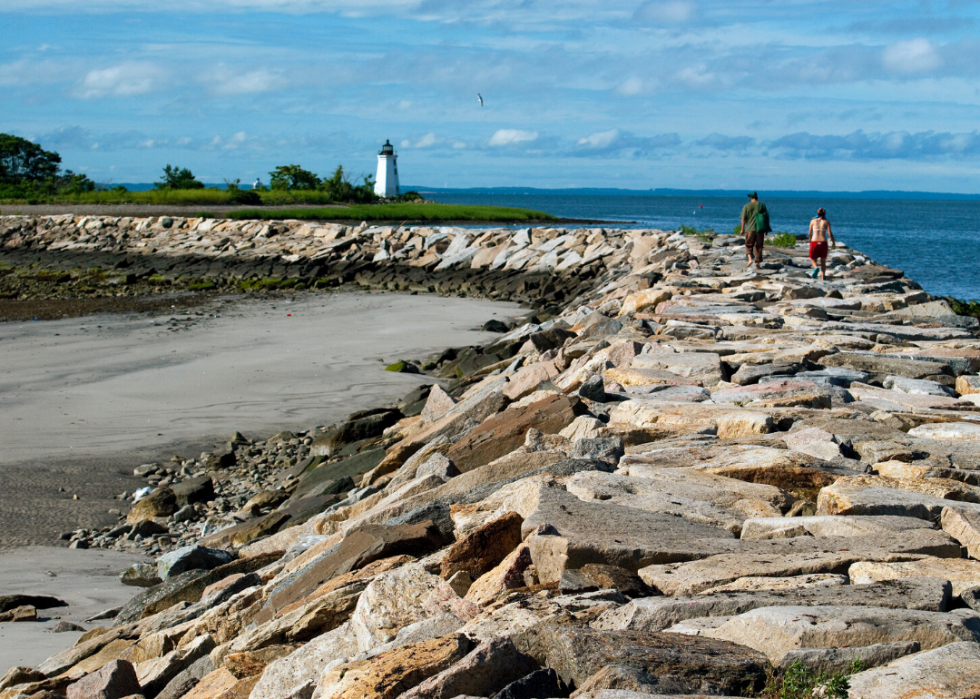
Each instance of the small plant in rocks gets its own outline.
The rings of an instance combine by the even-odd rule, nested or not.
[[[760,695],[761,699],[847,699],[849,690],[849,675],[865,669],[860,661],[855,660],[851,666],[849,674],[830,674],[823,671],[813,671],[797,661],[781,672],[771,666],[767,671],[767,679],[765,687]]]
[[[776,247],[790,248],[795,247],[797,240],[795,234],[783,231],[777,231],[769,243]]]

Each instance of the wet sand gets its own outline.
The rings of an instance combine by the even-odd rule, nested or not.
[[[33,544],[56,545],[60,533],[110,525],[118,519],[108,511],[127,507],[114,497],[144,484],[131,475],[135,465],[177,456],[192,457],[229,439],[236,430],[260,440],[282,429],[301,430],[338,422],[350,413],[399,399],[418,383],[434,381],[426,376],[386,372],[383,367],[397,359],[419,357],[448,347],[475,344],[493,336],[473,329],[492,318],[506,320],[522,312],[517,305],[469,299],[390,293],[339,292],[298,294],[292,298],[260,299],[236,297],[218,300],[191,313],[102,315],[43,322],[0,323],[0,361],[5,369],[0,380],[0,436],[0,549]]]
[[[293,299],[233,299],[180,315],[93,316],[45,322],[0,323],[0,362],[6,369],[0,381],[0,431],[4,436],[0,467],[19,462],[156,450],[169,444],[229,437],[236,430],[258,438],[278,429],[311,427],[333,423],[351,412],[400,397],[419,382],[433,382],[430,377],[382,371],[387,364],[402,358],[419,357],[444,348],[486,342],[492,334],[473,330],[491,318],[508,319],[521,313],[515,304],[420,295],[344,292],[298,295]]]
[[[129,601],[139,589],[120,585],[118,573],[141,558],[114,551],[89,551],[44,547],[29,547],[0,553],[0,595],[24,593],[55,596],[70,605],[39,611],[39,622],[0,623],[0,675],[13,665],[33,666],[74,643],[81,636],[81,632],[52,633],[52,629],[62,620],[73,622],[88,630],[96,626],[110,626],[111,620],[88,623],[84,620],[104,610],[120,606]]]

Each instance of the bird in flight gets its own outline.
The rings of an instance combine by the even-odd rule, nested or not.
[[[485,106],[484,105],[484,101],[481,94],[479,92],[478,94],[478,100],[481,107]]]

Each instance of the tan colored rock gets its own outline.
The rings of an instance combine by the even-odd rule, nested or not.
[[[96,671],[68,687],[67,694],[68,699],[121,699],[125,697],[141,693],[140,684],[133,666],[127,661],[114,660],[105,664]]]
[[[878,516],[811,516],[786,518],[782,517],[745,520],[741,536],[742,540],[789,538],[799,536],[830,537],[858,537],[879,534],[887,535],[911,529],[933,529],[930,522],[912,517]]]
[[[899,562],[882,562],[858,561],[849,567],[848,574],[852,584],[869,584],[874,582],[912,577],[931,577],[949,580],[952,585],[953,596],[958,595],[966,589],[980,585],[980,562],[964,559],[943,559],[929,557],[918,560]]]
[[[465,538],[482,527],[510,512],[515,512],[524,518],[530,515],[538,506],[541,489],[554,486],[556,482],[552,476],[543,475],[521,479],[503,486],[483,500],[477,503],[451,506],[450,513],[453,520],[457,539]]]
[[[516,512],[508,512],[501,517],[491,521],[452,545],[443,558],[441,566],[441,577],[447,580],[457,572],[467,572],[474,580],[493,569],[521,543],[521,526],[524,518]]]
[[[964,375],[957,377],[955,385],[956,392],[963,396],[980,393],[980,376],[968,375]]]
[[[864,560],[899,561],[929,556],[942,556],[955,559],[959,553],[958,545],[942,532],[925,529],[914,529],[890,534],[878,534],[861,537],[838,537],[824,538],[802,537],[761,541],[740,541],[741,549],[736,553],[723,553],[681,563],[655,564],[639,569],[639,576],[648,584],[669,595],[692,594],[745,577],[784,577],[827,573],[838,574],[845,572],[851,564]]]
[[[189,692],[183,695],[182,699],[218,699],[223,694],[237,685],[239,681],[233,674],[226,669],[220,668],[202,678],[200,682]]]
[[[606,425],[600,420],[590,416],[583,415],[576,418],[572,423],[562,430],[559,434],[573,443],[579,439],[595,439],[603,436],[603,429]]]
[[[832,648],[912,641],[918,642],[924,651],[961,641],[980,642],[980,616],[973,612],[949,613],[869,607],[827,606],[801,606],[797,607],[768,607],[756,609],[732,618],[718,628],[704,631],[702,635],[738,643],[764,653],[776,664],[787,651],[807,648]]]
[[[951,506],[943,509],[941,515],[941,521],[943,530],[959,542],[966,549],[969,556],[975,560],[980,559],[980,512]]]
[[[783,577],[748,577],[740,578],[730,583],[703,590],[699,594],[708,595],[720,592],[741,592],[806,589],[817,587],[835,587],[850,584],[847,575],[833,574],[814,574],[810,575]]]
[[[472,644],[464,635],[453,635],[404,646],[383,652],[373,658],[340,664],[324,672],[320,678],[312,699],[394,699],[411,689],[426,679],[447,669],[469,652]]]
[[[314,639],[291,654],[269,664],[265,669],[252,691],[251,699],[287,699],[299,695],[303,687],[308,687],[308,694],[312,693],[315,684],[326,665],[338,659],[357,655],[359,650],[349,623],[347,623]]]
[[[787,433],[783,438],[789,448],[795,451],[807,454],[825,460],[830,460],[840,455],[840,448],[834,435],[820,428],[812,427],[793,432]]]
[[[505,590],[525,587],[527,582],[524,576],[525,572],[533,566],[530,550],[526,544],[521,544],[513,551],[497,566],[477,579],[469,588],[464,599],[475,604],[485,606],[496,600],[499,594]]]
[[[724,528],[738,535],[746,519],[758,517],[779,517],[792,503],[792,497],[775,487],[745,482],[685,468],[656,469],[646,466],[630,467],[630,476],[593,471],[577,473],[567,480],[566,489],[584,501],[610,502],[650,512],[658,512]]]
[[[663,289],[652,288],[627,296],[623,301],[619,314],[621,316],[634,314],[638,312],[642,312],[650,308],[654,308],[661,303],[672,299],[672,294],[669,290]]]
[[[454,699],[464,695],[481,696],[491,696],[511,683],[538,669],[537,663],[517,650],[511,640],[507,637],[482,643],[459,661],[440,673],[427,679],[408,692],[402,695],[402,699]]]
[[[133,662],[125,657],[128,650],[135,645],[133,641],[122,639],[118,639],[108,644],[98,652],[73,665],[65,674],[70,677],[81,677],[90,673],[95,672],[107,664],[120,659],[124,662]]]
[[[685,430],[695,427],[713,427],[719,438],[732,439],[759,434],[767,434],[773,430],[773,422],[771,417],[764,413],[752,410],[699,404],[695,405],[657,404],[652,401],[630,401],[619,402],[610,412],[611,427],[617,423],[637,427],[659,427]]]
[[[149,495],[138,501],[127,515],[127,522],[133,524],[158,517],[166,517],[172,515],[177,509],[176,495],[168,487],[158,488]]]
[[[360,650],[365,651],[393,640],[400,629],[410,624],[444,614],[449,614],[465,622],[474,617],[480,610],[473,603],[461,599],[446,581],[429,573],[419,564],[410,564],[395,570],[381,574],[371,582],[361,595],[351,619],[351,626]]]
[[[863,475],[843,477],[821,490],[818,499],[818,514],[825,515],[851,514],[856,515],[878,515],[889,514],[903,516],[913,516],[925,519],[937,518],[949,500],[962,501],[965,509],[980,509],[980,489],[952,479],[936,478],[894,479],[881,476]]]
[[[429,392],[429,396],[425,402],[425,406],[422,410],[422,421],[430,423],[434,422],[451,410],[456,406],[456,401],[447,393],[443,389],[439,384],[435,384]]]
[[[529,429],[534,428],[545,434],[557,434],[586,409],[578,398],[552,395],[522,408],[510,409],[486,419],[476,429],[453,446],[446,454],[463,473],[489,463],[521,446]]]
[[[909,656],[892,662],[887,665],[855,674],[849,678],[850,690],[849,696],[862,699],[960,699],[980,696],[980,679],[977,674],[977,668],[980,663],[980,645],[972,642],[955,642],[933,650]]]
[[[515,401],[525,397],[536,391],[539,384],[544,381],[549,381],[560,373],[554,361],[544,361],[525,366],[509,377],[510,381],[504,389],[503,394]]]
[[[909,436],[914,437],[946,441],[980,441],[980,424],[963,422],[939,423],[925,424],[908,431]]]

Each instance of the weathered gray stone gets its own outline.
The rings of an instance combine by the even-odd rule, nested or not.
[[[220,549],[212,549],[194,545],[181,548],[161,556],[157,560],[157,574],[161,580],[168,580],[190,570],[210,570],[230,563],[236,559],[233,555]]]
[[[784,539],[739,541],[740,547],[737,552],[713,555],[681,563],[651,565],[638,570],[643,581],[666,594],[691,594],[745,577],[764,576],[791,576],[824,573],[844,574],[853,563],[861,561],[900,561],[932,556],[957,559],[960,547],[943,533],[925,529],[914,529],[890,534],[878,534],[861,537],[800,537]]]
[[[933,578],[906,578],[901,580],[884,581],[878,584],[856,584],[848,586],[827,588],[818,587],[750,592],[720,592],[689,597],[652,597],[636,599],[617,609],[606,612],[592,624],[597,628],[652,632],[661,631],[685,620],[707,617],[731,617],[762,607],[806,605],[815,606],[833,604],[853,606],[866,606],[941,612],[947,610],[951,596],[951,586],[947,581]]]
[[[980,663],[980,645],[973,642],[955,642],[939,648],[900,659],[882,667],[851,675],[849,696],[862,699],[894,699],[898,697],[913,699],[972,699],[980,696],[980,679],[977,675],[977,668]]]
[[[716,629],[705,631],[706,636],[739,643],[763,652],[775,663],[780,663],[786,651],[807,648],[831,648],[864,646],[876,644],[915,641],[926,651],[959,641],[977,642],[980,638],[980,616],[971,610],[946,613],[873,607],[829,606],[789,606],[758,608],[735,617]]]
[[[856,662],[865,669],[881,666],[899,658],[919,652],[922,646],[916,641],[879,643],[860,647],[832,648],[812,648],[788,651],[782,655],[779,668],[785,670],[797,662],[812,670],[821,671],[829,675],[849,675]]]
[[[598,630],[578,627],[570,623],[548,622],[523,632],[515,641],[517,648],[531,656],[542,665],[554,669],[566,684],[591,691],[597,689],[615,689],[632,682],[648,691],[690,694],[694,692],[724,693],[734,694],[762,687],[765,660],[758,654],[734,643],[717,644],[711,639],[639,632]]]

